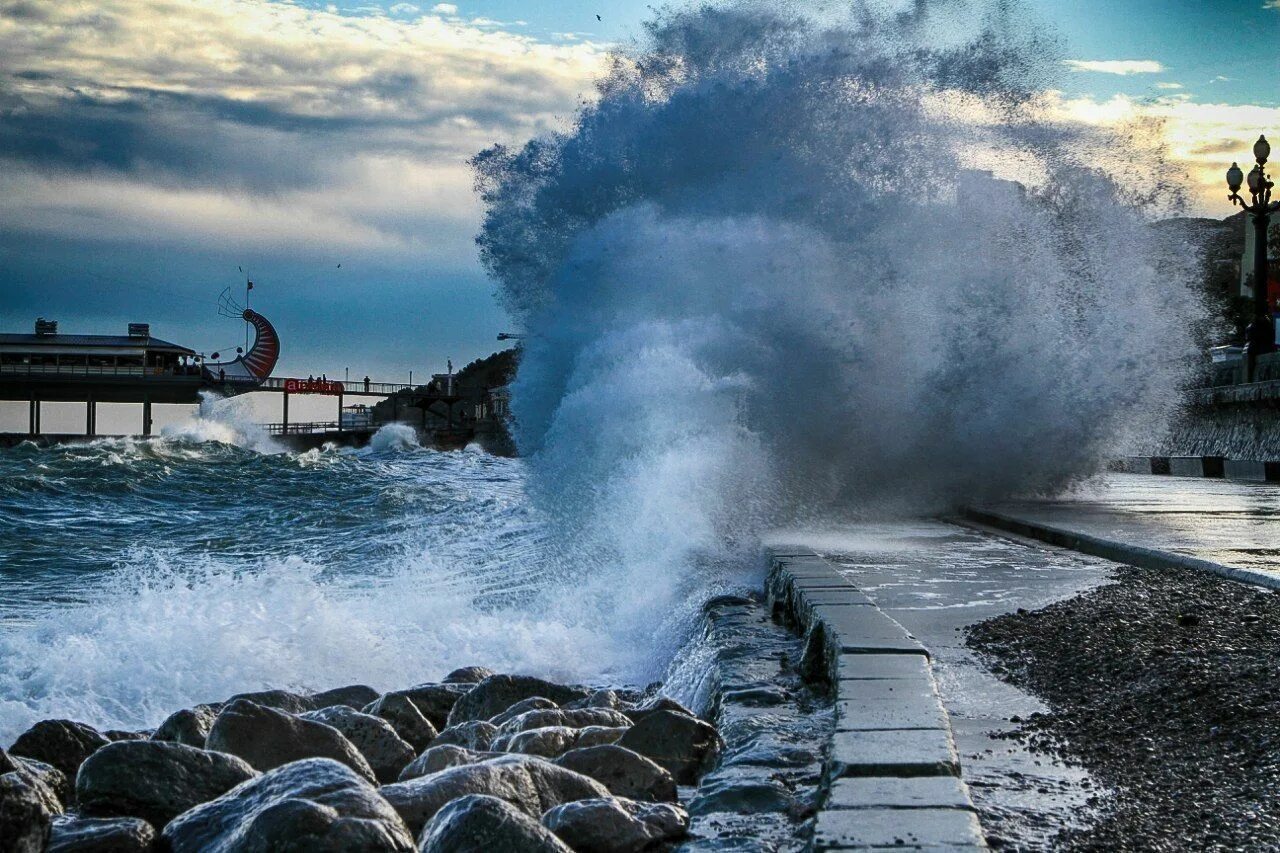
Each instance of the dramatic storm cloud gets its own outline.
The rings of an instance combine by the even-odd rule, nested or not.
[[[406,19],[385,14],[346,15],[254,0],[199,0],[175,4],[161,0],[39,3],[0,2],[0,162],[8,204],[0,208],[4,228],[57,233],[92,211],[102,214],[108,238],[151,229],[206,233],[223,231],[238,239],[320,239],[384,249],[409,246],[440,210],[470,228],[474,210],[463,160],[494,139],[518,139],[550,129],[569,116],[601,59],[592,44],[552,45],[455,17],[453,6]]]

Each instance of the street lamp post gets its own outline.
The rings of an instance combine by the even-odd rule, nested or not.
[[[1271,201],[1272,183],[1266,175],[1265,166],[1270,154],[1270,146],[1264,136],[1260,136],[1253,148],[1256,164],[1246,177],[1236,162],[1227,172],[1227,183],[1230,190],[1229,200],[1251,215],[1255,231],[1253,289],[1254,316],[1246,332],[1246,361],[1249,382],[1253,380],[1257,356],[1276,351],[1275,332],[1268,300],[1268,283],[1269,279],[1267,237],[1271,214],[1280,210],[1280,202]],[[1251,200],[1246,202],[1239,191],[1246,182]]]

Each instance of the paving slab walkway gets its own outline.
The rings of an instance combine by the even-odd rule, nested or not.
[[[1009,719],[1045,710],[1037,699],[997,679],[964,644],[964,627],[1021,607],[1036,609],[1106,581],[1114,564],[1043,545],[934,520],[779,532],[776,541],[806,542],[927,652],[929,657],[907,654],[843,654],[838,679],[863,679],[859,704],[846,704],[833,747],[834,757],[885,755],[883,768],[847,765],[831,790],[839,811],[861,803],[863,819],[871,816],[873,804],[890,814],[904,802],[940,804],[954,798],[945,774],[958,771],[980,815],[984,834],[1003,839],[1019,850],[1051,850],[1058,830],[1084,821],[1089,798],[1100,793],[1085,772],[1027,751],[1003,735],[1017,728]],[[873,846],[870,839],[832,820],[853,820],[847,813],[820,822],[818,842],[833,849]],[[868,687],[874,680],[897,681],[904,691],[892,732],[876,728],[887,724],[876,712],[889,695],[886,687]],[[901,839],[907,849],[949,846],[944,837],[957,826],[927,823],[915,839]],[[928,669],[951,724],[947,732],[924,700],[917,679]],[[821,577],[805,578],[810,598],[826,594]],[[890,772],[905,779],[892,783],[870,773]]]

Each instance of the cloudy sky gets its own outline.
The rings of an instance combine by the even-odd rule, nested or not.
[[[117,331],[133,320],[149,320],[158,334],[207,352],[236,342],[240,327],[212,310],[218,293],[247,269],[256,281],[255,304],[276,321],[286,344],[282,372],[398,378],[489,353],[506,322],[477,263],[472,239],[480,217],[465,160],[488,143],[518,141],[567,123],[612,43],[632,38],[648,13],[644,0],[459,0],[454,4],[261,0],[0,0],[0,330],[25,330],[36,315],[57,318],[67,332]],[[1200,211],[1220,217],[1229,213],[1217,184],[1226,164],[1243,153],[1260,130],[1280,131],[1277,91],[1280,0],[1030,0],[1070,47],[1059,108],[1073,120],[1110,124],[1149,114],[1165,119],[1170,150],[1192,168]],[[1242,57],[1265,57],[1247,68]]]

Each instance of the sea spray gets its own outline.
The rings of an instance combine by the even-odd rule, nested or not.
[[[1147,212],[1176,210],[1178,191],[1147,186],[1141,207],[1128,203],[1113,173],[1148,174],[1161,150],[1053,119],[1051,86],[1062,54],[1014,2],[863,4],[811,14],[763,3],[736,2],[659,13],[641,44],[619,54],[571,129],[516,148],[493,147],[473,160],[487,212],[478,243],[504,303],[527,333],[513,398],[519,448],[529,459],[529,493],[557,529],[561,570],[593,603],[585,614],[660,660],[687,631],[707,593],[749,579],[759,533],[775,524],[876,512],[929,512],[1021,492],[1054,489],[1096,472],[1127,432],[1162,428],[1194,353],[1189,327],[1203,314],[1186,275],[1191,263],[1150,238]],[[972,167],[998,166],[995,177]]]
[[[683,525],[715,535],[687,537],[692,552],[775,519],[879,505],[928,510],[1030,490],[1051,489],[1094,472],[1127,430],[1159,428],[1173,407],[1193,349],[1189,328],[1203,313],[1186,276],[1189,261],[1152,239],[1142,210],[1130,205],[1110,173],[1149,165],[1160,156],[1134,141],[1054,120],[1048,92],[1060,62],[1054,43],[1012,3],[853,4],[852,13],[811,15],[745,1],[661,14],[640,47],[620,55],[570,132],[534,140],[521,149],[492,148],[474,160],[488,212],[478,243],[506,303],[528,332],[513,403],[520,447],[532,460],[532,493],[586,530],[607,509],[595,499],[660,487],[680,505]],[[665,478],[668,459],[702,455],[723,483],[688,482],[698,464]],[[1145,185],[1143,207],[1176,210],[1178,190]],[[1027,190],[970,169],[992,163]]]

